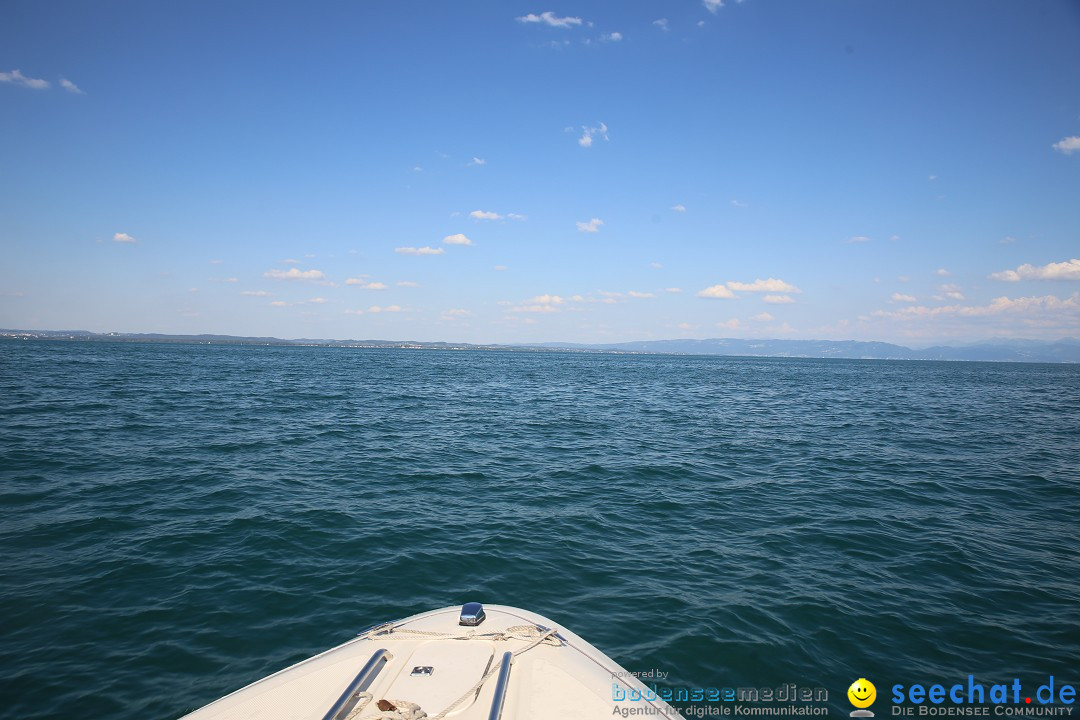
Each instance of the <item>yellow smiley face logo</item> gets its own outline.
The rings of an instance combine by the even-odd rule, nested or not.
[[[860,678],[853,683],[849,688],[847,694],[850,702],[857,708],[866,708],[873,704],[876,698],[876,688],[872,683],[864,678]]]

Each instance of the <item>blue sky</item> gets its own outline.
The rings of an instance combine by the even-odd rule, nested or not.
[[[882,340],[914,345],[1011,337],[1051,339],[1080,333],[1080,5],[1068,2],[675,1],[663,2],[225,2],[15,2],[6,3],[0,33],[0,328],[501,342],[606,342],[683,337],[771,337]]]

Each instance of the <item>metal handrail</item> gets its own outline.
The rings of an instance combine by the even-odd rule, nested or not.
[[[512,652],[507,651],[503,655],[501,662],[502,663],[493,698],[488,718],[488,720],[500,720],[506,695],[513,656]]]
[[[379,649],[371,657],[327,713],[323,716],[323,720],[341,720],[353,709],[359,700],[359,695],[369,687],[383,667],[392,657],[386,649]]]

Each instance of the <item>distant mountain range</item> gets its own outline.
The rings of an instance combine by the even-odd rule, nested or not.
[[[116,333],[99,334],[86,331],[44,331],[0,330],[0,339],[37,339],[109,342],[164,342],[173,343],[394,348],[466,350],[493,350],[531,352],[560,350],[582,352],[645,353],[773,357],[971,361],[1080,363],[1080,339],[1067,338],[1052,342],[1017,339],[997,340],[958,346],[936,346],[918,349],[882,342],[771,339],[761,340],[727,338],[642,341],[606,344],[552,343],[510,345],[406,341],[311,339],[288,339],[218,335],[183,335]]]

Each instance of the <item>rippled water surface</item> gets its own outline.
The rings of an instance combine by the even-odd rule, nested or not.
[[[562,622],[632,670],[664,669],[672,686],[825,686],[845,714],[843,691],[863,675],[882,686],[967,678],[1080,679],[1080,366],[909,362],[0,341],[0,674],[7,717],[172,718],[299,659],[340,643],[370,623],[474,599],[529,608]]]

